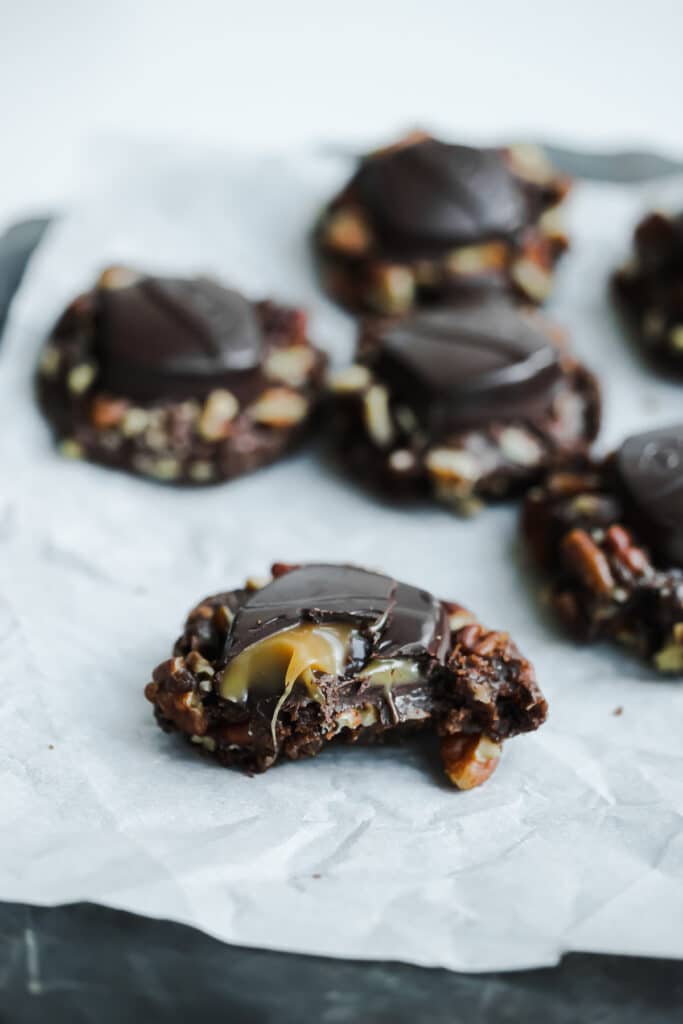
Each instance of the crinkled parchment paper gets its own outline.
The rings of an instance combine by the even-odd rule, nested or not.
[[[516,539],[516,507],[491,508],[474,521],[461,521],[442,509],[394,510],[380,506],[339,478],[310,450],[237,482],[207,490],[177,491],[58,457],[32,399],[31,374],[42,338],[62,306],[107,262],[121,260],[162,271],[213,271],[251,292],[309,306],[315,336],[341,363],[351,352],[353,325],[321,297],[309,266],[305,235],[316,209],[347,168],[312,157],[192,157],[144,148],[124,151],[74,211],[53,228],[34,259],[16,300],[0,353],[0,821],[0,898],[49,904],[83,899],[189,923],[230,942],[344,957],[387,958],[467,970],[518,968],[554,963],[568,949],[683,957],[683,683],[657,680],[644,666],[608,648],[575,649],[540,613]],[[334,748],[314,761],[285,765],[255,779],[216,767],[183,742],[158,730],[141,692],[153,666],[167,656],[186,612],[200,597],[261,572],[274,560],[346,560],[378,567],[470,606],[490,625],[506,628],[535,663],[552,712],[540,732],[509,742],[497,774],[482,789],[458,794],[444,783],[428,743],[373,750]],[[551,312],[572,331],[576,348],[603,377],[606,405],[603,449],[630,430],[680,419],[682,390],[658,379],[639,362],[611,315],[604,288],[609,268],[624,255],[634,218],[658,193],[626,187],[579,185],[570,205],[574,247],[562,268]]]

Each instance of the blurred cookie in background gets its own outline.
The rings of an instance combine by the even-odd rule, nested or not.
[[[326,358],[307,338],[305,312],[268,301],[255,302],[207,277],[189,279],[147,276],[122,266],[106,269],[92,290],[76,298],[60,317],[42,351],[37,376],[39,402],[56,435],[64,455],[93,461],[168,483],[206,484],[229,479],[273,461],[303,436],[321,391]]]
[[[354,175],[324,211],[315,230],[315,241],[324,287],[338,302],[352,310],[396,315],[470,288],[500,289],[528,303],[542,303],[550,293],[555,263],[568,244],[559,207],[570,187],[570,179],[556,171],[540,148],[528,145],[479,149],[440,141],[420,132],[362,158]]]
[[[650,662],[659,672],[683,675],[683,425],[678,424],[631,436],[603,462],[585,462],[567,472],[553,472],[527,496],[522,529],[531,552],[550,584],[547,594],[552,609],[576,639],[583,642],[610,640],[623,645]]]
[[[651,212],[637,226],[634,233],[632,258],[615,272],[612,280],[613,292],[617,304],[634,333],[643,352],[663,369],[683,376],[683,213],[673,216],[660,212]]]
[[[333,436],[338,457],[353,475],[392,498],[431,496],[462,513],[476,512],[483,502],[526,490],[550,465],[558,465],[587,451],[599,428],[600,400],[598,383],[590,371],[573,357],[560,332],[536,312],[494,294],[414,313],[407,317],[368,319],[361,327],[355,363],[331,376]]]

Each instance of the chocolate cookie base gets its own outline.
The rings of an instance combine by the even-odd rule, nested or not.
[[[98,369],[92,355],[96,298],[92,292],[78,297],[65,311],[42,352],[37,378],[38,401],[58,440],[61,453],[72,458],[84,459],[162,482],[187,485],[204,485],[228,480],[274,461],[300,441],[316,408],[323,382],[326,359],[307,339],[305,313],[266,301],[253,304],[264,338],[263,387],[246,406],[240,406],[232,393],[219,386],[200,398],[170,398],[144,401],[99,390]]]
[[[624,645],[665,673],[683,674],[683,571],[653,561],[623,501],[615,481],[614,456],[601,463],[584,462],[571,471],[550,474],[541,485],[528,493],[521,528],[534,558],[549,580],[548,599],[553,610],[578,642],[608,640]]]
[[[267,695],[249,706],[222,698],[218,691],[223,653],[233,618],[251,592],[244,588],[207,598],[190,613],[183,634],[175,645],[173,658],[156,667],[145,695],[154,705],[157,723],[165,730],[178,730],[224,765],[262,773],[282,759],[294,760],[319,754],[330,742],[376,742],[428,727],[440,736],[443,765],[448,776],[458,788],[470,788],[486,780],[497,766],[503,740],[538,727],[544,721],[548,708],[536,683],[533,668],[504,633],[487,630],[459,605],[444,603],[450,621],[450,641],[445,664],[433,664],[418,681],[388,689],[363,682],[362,670],[347,679],[321,675],[317,681],[323,700],[313,700],[298,683],[278,709],[278,695]],[[290,566],[273,566],[275,577],[289,571]]]
[[[542,304],[551,293],[555,265],[569,245],[563,236],[548,237],[541,229],[529,228],[517,246],[504,242],[484,242],[476,246],[463,246],[440,259],[392,260],[383,257],[355,259],[334,250],[326,240],[326,218],[322,218],[314,234],[314,246],[317,256],[319,277],[324,290],[341,306],[353,314],[403,315],[415,308],[429,306],[476,291],[496,291],[522,303]]]

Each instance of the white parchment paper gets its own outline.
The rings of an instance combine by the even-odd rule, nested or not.
[[[189,492],[159,486],[58,457],[32,400],[31,374],[43,336],[64,304],[108,261],[127,260],[149,269],[216,272],[252,293],[308,305],[316,337],[340,363],[351,351],[353,325],[321,296],[309,269],[305,233],[317,209],[347,168],[314,157],[192,158],[141,147],[109,161],[114,170],[47,236],[24,279],[0,352],[0,898],[49,904],[83,899],[193,924],[230,942],[344,957],[387,958],[467,970],[517,968],[554,963],[565,950],[683,956],[683,684],[659,680],[631,658],[606,648],[575,649],[540,613],[516,542],[516,507],[491,508],[474,521],[461,521],[442,509],[392,510],[379,505],[335,476],[310,450],[225,487]],[[167,656],[186,612],[200,597],[261,572],[274,560],[346,560],[378,567],[470,606],[489,624],[508,629],[535,664],[552,712],[540,732],[508,743],[498,773],[482,789],[460,794],[445,786],[428,746],[330,750],[314,761],[285,765],[254,779],[216,767],[176,737],[161,734],[141,693],[153,666]],[[607,271],[623,256],[634,218],[658,191],[580,184],[570,205],[575,246],[563,265],[551,310],[573,333],[576,348],[602,376],[606,406],[603,449],[630,431],[680,419],[681,389],[658,379],[638,362],[610,313],[605,291]]]

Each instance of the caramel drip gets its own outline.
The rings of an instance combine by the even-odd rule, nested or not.
[[[227,700],[245,702],[250,691],[259,690],[287,695],[297,681],[303,683],[312,699],[320,699],[314,672],[342,676],[345,671],[353,629],[351,624],[338,623],[332,624],[303,623],[274,634],[245,648],[223,671],[219,689],[220,695]]]

